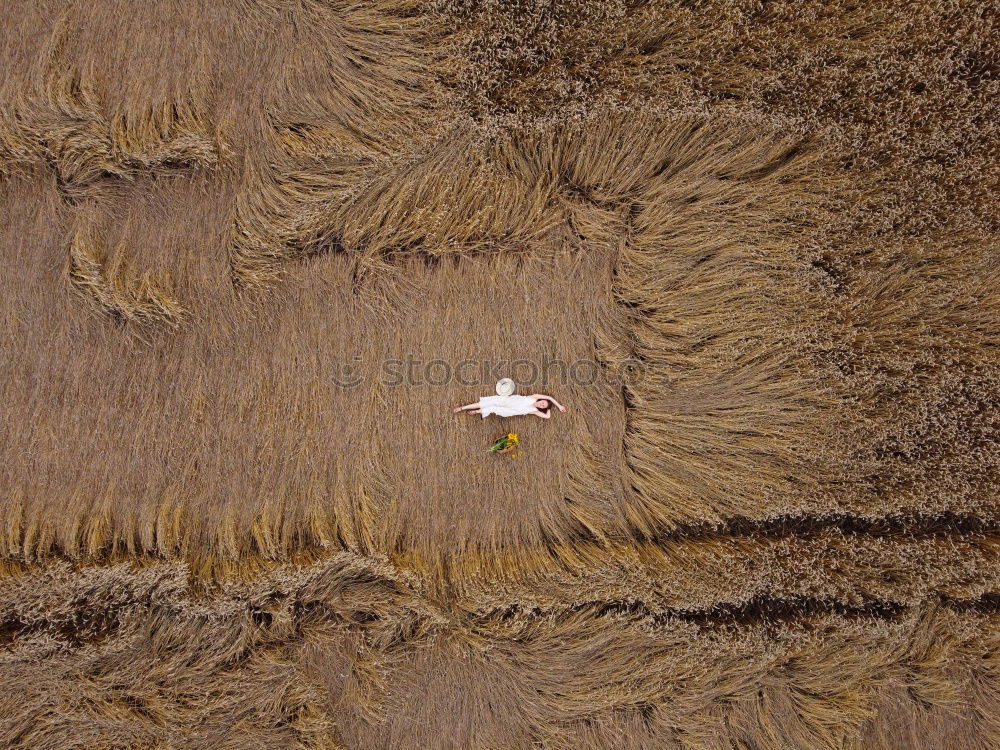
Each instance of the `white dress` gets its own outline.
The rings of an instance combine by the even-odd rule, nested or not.
[[[479,407],[483,418],[493,414],[503,417],[509,417],[534,413],[535,409],[534,404],[536,400],[528,396],[514,394],[507,396],[487,396],[479,398]]]

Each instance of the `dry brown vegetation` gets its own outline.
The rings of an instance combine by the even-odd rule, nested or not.
[[[991,3],[795,2],[739,3],[257,0],[173,2],[20,0],[0,9],[0,551],[1,745],[14,748],[668,748],[741,750],[1000,747],[1000,503],[1000,260],[996,197],[1000,184],[1000,29]],[[549,421],[517,419],[524,457],[487,460],[484,450],[505,427],[450,413],[493,384],[388,385],[383,363],[404,359],[598,362],[594,382],[539,382],[571,407]]]

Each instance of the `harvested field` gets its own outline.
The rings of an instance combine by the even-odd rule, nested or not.
[[[244,0],[232,3],[16,0],[0,13],[0,474],[0,745],[13,748],[635,748],[833,750],[1000,747],[1000,256],[996,198],[1000,184],[1000,28],[990,3],[707,3]],[[548,420],[454,415],[451,408],[490,393],[503,375],[570,406]],[[505,430],[519,433],[523,456],[488,457],[485,449]]]

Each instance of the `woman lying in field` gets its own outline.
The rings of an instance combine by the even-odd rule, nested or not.
[[[560,412],[567,412],[566,408],[548,394],[520,395],[512,394],[481,397],[477,402],[454,408],[454,412],[468,411],[473,414],[481,414],[482,419],[492,414],[502,417],[509,417],[521,415],[532,415],[545,419],[551,418],[550,405],[554,405]]]

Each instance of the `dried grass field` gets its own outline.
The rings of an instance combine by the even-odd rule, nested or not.
[[[22,750],[228,748],[835,750],[994,750],[1000,746],[1000,14],[992,2],[448,0],[7,0],[0,9],[0,671],[0,747]],[[570,406],[550,419],[484,420],[450,410],[490,393],[500,374]],[[507,429],[520,433],[522,457],[489,457],[485,449]]]

